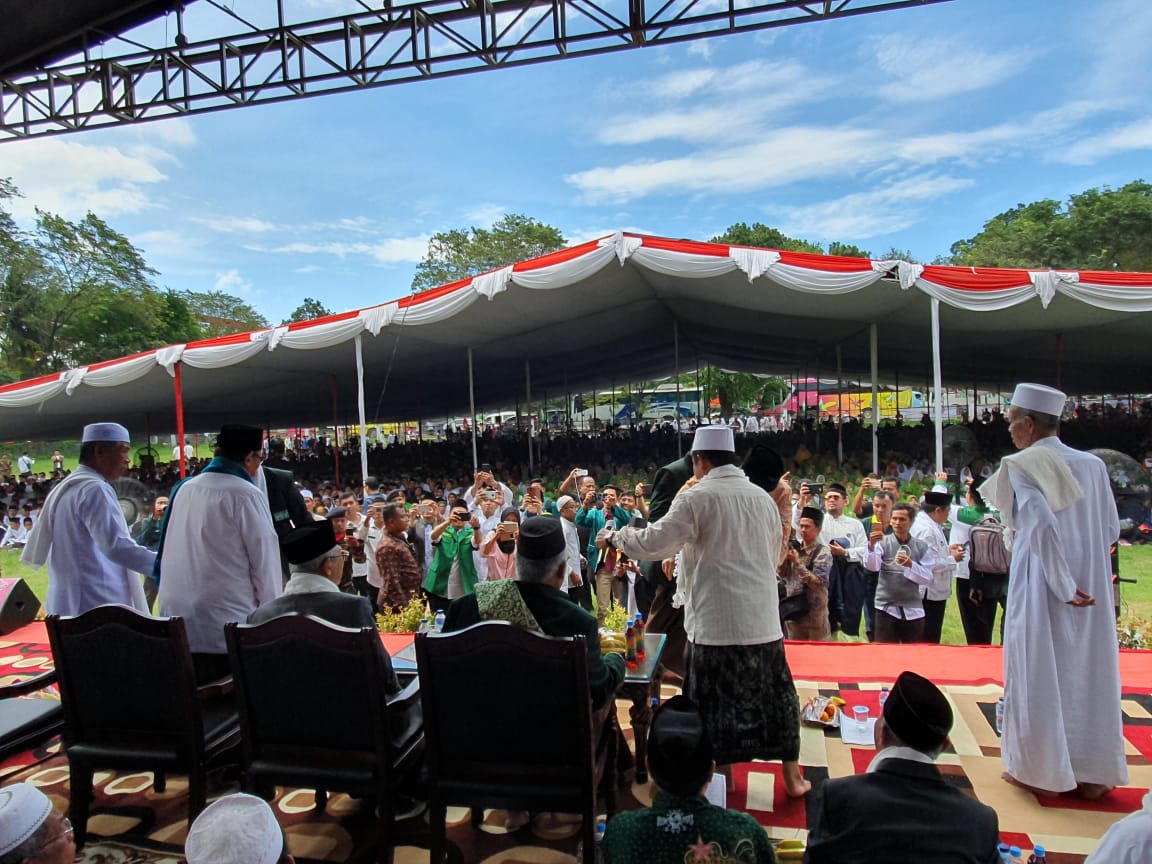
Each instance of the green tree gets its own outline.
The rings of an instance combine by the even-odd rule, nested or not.
[[[1090,189],[1070,196],[1066,204],[1050,199],[1019,205],[990,219],[978,235],[952,244],[950,257],[941,262],[969,266],[1147,271],[1152,268],[1152,185],[1138,179],[1115,190],[1108,187]]]
[[[287,319],[282,322],[283,325],[316,319],[333,314],[321,302],[307,296],[302,303],[295,309]]]
[[[422,291],[524,260],[555,252],[567,244],[559,229],[520,214],[507,214],[489,229],[474,227],[435,233],[429,241],[427,256],[417,265],[412,285],[413,290]]]
[[[914,255],[909,250],[903,250],[893,246],[883,253],[877,260],[896,260],[905,261],[911,263],[920,263]]]
[[[198,338],[207,339],[269,327],[268,320],[250,305],[239,298],[221,291],[209,291],[205,292],[185,291],[178,295],[187,305],[199,326],[200,332]]]
[[[713,237],[710,242],[725,244],[751,246],[816,254],[821,254],[825,251],[822,246],[807,241],[789,237],[777,229],[768,227],[758,222],[750,226],[741,222],[732,225],[720,235]]]
[[[714,397],[720,402],[720,414],[727,418],[737,409],[746,410],[754,403],[762,408],[780,402],[787,391],[788,383],[779,377],[727,371],[708,365],[701,370],[700,380],[704,403],[708,405]]]
[[[872,257],[870,252],[859,247],[853,244],[849,244],[833,241],[828,245],[827,254],[830,255],[870,259]]]

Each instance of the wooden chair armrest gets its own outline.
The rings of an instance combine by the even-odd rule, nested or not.
[[[224,677],[198,686],[197,691],[198,697],[201,701],[220,698],[230,695],[234,689],[233,677],[229,675]]]
[[[57,674],[55,670],[50,670],[22,681],[0,687],[0,699],[27,695],[55,683],[57,679]]]

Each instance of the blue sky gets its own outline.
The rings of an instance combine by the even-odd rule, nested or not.
[[[26,221],[35,205],[76,219],[90,208],[139,245],[163,287],[236,293],[276,324],[309,295],[337,312],[404,296],[432,232],[490,223],[506,212],[520,212],[557,226],[573,244],[620,229],[705,240],[737,221],[759,221],[808,240],[854,242],[877,256],[895,246],[928,261],[1015,204],[1151,176],[1152,3],[1141,0],[957,0],[939,5],[510,69],[126,127],[0,145],[0,176],[11,176],[26,197],[13,208]],[[295,0],[320,14],[349,10],[349,0]]]

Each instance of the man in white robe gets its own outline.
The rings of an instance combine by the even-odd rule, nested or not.
[[[136,543],[130,536],[125,518],[112,485],[127,469],[130,446],[127,428],[115,423],[93,423],[84,427],[79,465],[76,471],[51,491],[27,541],[20,560],[35,568],[48,564],[46,613],[75,616],[101,605],[122,604],[149,613],[139,573],[151,573],[156,553]]]
[[[982,492],[999,509],[1013,537],[1008,608],[1004,631],[1005,714],[1002,747],[1004,779],[1042,795],[1074,790],[1091,799],[1128,782],[1123,736],[1117,636],[1111,603],[1096,600],[1111,597],[1110,545],[1119,537],[1119,520],[1104,464],[1096,456],[1067,447],[1057,437],[1066,394],[1041,385],[1021,384],[1016,388],[1009,413],[1012,441],[1022,452],[1005,458],[999,471],[985,483]]]
[[[245,622],[252,611],[283,593],[279,546],[266,496],[255,482],[261,465],[262,430],[257,427],[224,425],[217,441],[216,456],[202,473],[177,485],[172,492],[163,530],[158,561],[158,614],[183,616],[199,681],[209,680],[228,674],[228,660],[223,626],[230,621]]]

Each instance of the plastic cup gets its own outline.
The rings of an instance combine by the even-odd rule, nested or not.
[[[858,729],[866,729],[869,716],[869,710],[868,706],[858,705],[852,707],[852,712]]]

